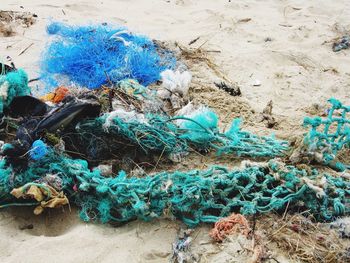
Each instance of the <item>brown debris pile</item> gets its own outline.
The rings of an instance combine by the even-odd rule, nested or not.
[[[223,116],[222,123],[227,124],[234,118],[243,117],[246,123],[254,120],[255,116],[254,112],[248,102],[241,96],[241,92],[237,84],[226,75],[214,61],[209,51],[207,51],[200,47],[198,48],[188,48],[177,43],[176,46],[179,51],[180,60],[184,62],[191,71],[192,75],[192,81],[189,92],[190,98],[194,103],[203,104],[215,110],[218,115]],[[218,88],[215,82],[225,82],[225,85],[232,87],[236,91],[240,94],[236,96],[229,96],[225,90]]]
[[[260,217],[257,221],[257,228],[265,231],[264,239],[269,242],[273,242],[280,248],[287,252],[289,257],[294,260],[313,263],[324,262],[330,263],[333,262],[349,262],[350,258],[350,247],[348,241],[340,239],[337,233],[324,224],[314,222],[300,214],[293,215],[288,215],[284,218],[274,215]]]
[[[16,32],[14,28],[20,25],[20,26],[28,28],[29,27],[35,23],[37,15],[33,14],[29,12],[22,12],[8,11],[0,10],[0,36],[7,37],[8,37],[12,36],[16,34]]]
[[[273,128],[277,123],[277,122],[273,116],[272,114],[273,104],[272,100],[270,100],[266,106],[263,110],[264,111],[260,114],[260,118],[259,121],[261,122],[265,122],[266,120],[266,127],[269,128]]]

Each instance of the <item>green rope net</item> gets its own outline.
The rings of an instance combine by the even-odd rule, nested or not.
[[[74,159],[51,149],[42,144],[44,154],[37,160],[29,159],[27,166],[11,166],[6,158],[0,159],[0,207],[34,205],[39,203],[28,199],[17,199],[10,193],[14,188],[26,190],[33,185],[48,192],[50,187],[63,192],[71,201],[81,208],[80,217],[85,221],[99,221],[104,223],[112,221],[125,222],[136,219],[149,220],[167,215],[171,215],[192,227],[204,222],[213,222],[234,212],[249,215],[273,211],[282,212],[287,208],[294,211],[307,211],[319,220],[331,220],[338,216],[350,214],[349,198],[350,194],[350,181],[325,174],[320,174],[314,169],[311,174],[275,160],[271,160],[264,164],[250,164],[239,170],[230,170],[224,167],[216,166],[204,171],[197,170],[187,171],[163,172],[142,177],[129,177],[123,170],[116,176],[104,177],[98,169],[90,170],[87,160]],[[287,142],[278,140],[273,137],[260,137],[240,129],[240,119],[234,119],[228,131],[220,131],[218,124],[218,116],[208,108],[202,108],[198,114],[171,117],[157,113],[147,114],[126,111],[121,109],[107,113],[95,119],[83,120],[62,135],[66,139],[82,145],[93,159],[109,151],[120,152],[125,148],[136,148],[147,155],[154,153],[163,153],[171,159],[187,153],[192,149],[209,151],[214,150],[218,155],[233,154],[240,156],[273,158],[279,156],[283,156],[288,148]],[[346,116],[350,109],[334,99],[330,99],[332,107],[327,118],[306,118],[303,124],[312,126],[304,140],[309,152],[317,152],[324,164],[332,166],[338,152],[344,147],[348,147],[350,140],[349,121]],[[26,73],[19,70],[0,77],[0,113],[6,108],[14,97],[30,94]],[[337,161],[335,165],[340,171],[349,167]],[[12,147],[8,143],[5,147]],[[47,198],[52,196],[48,193]]]
[[[315,154],[317,160],[322,163],[338,170],[343,171],[346,169],[350,168],[350,165],[339,162],[335,160],[338,152],[345,147],[349,147],[350,143],[350,120],[347,115],[350,110],[350,106],[343,106],[339,100],[333,99],[328,100],[332,106],[329,111],[327,118],[323,118],[319,117],[311,118],[308,117],[304,119],[304,126],[310,126],[310,130],[304,139],[304,144],[308,146],[308,151]]]
[[[164,153],[172,159],[176,159],[176,156],[185,154],[190,148],[198,150],[215,150],[218,155],[227,154],[235,154],[239,156],[260,157],[272,157],[283,156],[288,147],[287,141],[276,140],[273,136],[268,137],[266,136],[260,137],[240,129],[240,119],[233,120],[231,127],[225,134],[218,129],[218,118],[214,112],[210,110],[206,110],[202,115],[191,118],[180,116],[171,117],[153,114],[146,115],[140,122],[140,118],[132,118],[126,119],[119,116],[114,116],[113,112],[104,115],[96,119],[83,121],[78,124],[76,129],[77,133],[74,140],[80,145],[85,145],[90,157],[95,158],[103,153],[110,151],[120,151],[122,145],[129,144],[137,147],[145,153]],[[100,142],[113,141],[113,145]],[[176,121],[181,121],[180,125],[175,125]]]
[[[163,172],[142,178],[128,177],[122,170],[117,176],[107,177],[102,176],[99,170],[89,170],[87,161],[75,159],[71,159],[62,155],[58,155],[52,152],[37,162],[31,162],[27,170],[15,173],[13,169],[7,166],[5,160],[0,161],[0,202],[2,207],[13,205],[26,205],[27,201],[21,199],[21,203],[10,194],[11,189],[22,186],[31,182],[45,184],[54,184],[56,188],[60,187],[71,201],[81,207],[80,217],[85,221],[96,220],[105,223],[110,221],[125,222],[136,219],[149,220],[166,215],[172,215],[192,227],[202,222],[215,222],[220,218],[228,215],[233,212],[239,212],[245,215],[275,211],[283,212],[288,204],[289,210],[302,211],[307,210],[319,220],[330,220],[338,216],[349,214],[350,183],[340,178],[336,178],[329,175],[319,175],[315,169],[312,175],[308,175],[304,170],[299,170],[292,166],[286,166],[276,161],[271,160],[268,164],[259,166],[253,165],[240,170],[229,170],[223,167],[215,166],[208,170],[204,171],[195,170],[186,172]],[[53,182],[44,180],[48,174],[57,177]],[[322,186],[312,184],[310,178],[314,181],[324,181]]]
[[[7,73],[6,75],[0,75],[0,113],[2,113],[5,108],[9,106],[14,97],[19,96],[29,95],[30,93],[30,89],[28,86],[28,78],[26,72],[20,69],[16,71]]]

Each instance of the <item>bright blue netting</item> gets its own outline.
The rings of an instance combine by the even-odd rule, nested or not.
[[[123,28],[113,28],[107,25],[91,26],[70,26],[62,23],[54,22],[47,26],[47,32],[55,38],[52,41],[43,55],[41,66],[43,80],[51,86],[57,86],[62,85],[61,81],[66,78],[76,84],[91,89],[99,88],[102,85],[110,82],[115,83],[126,78],[130,78],[138,80],[141,84],[146,86],[160,79],[160,73],[167,69],[174,69],[176,60],[172,53],[156,45],[153,41],[146,37],[132,34]]]
[[[47,145],[40,139],[33,142],[32,147],[29,153],[30,157],[34,160],[39,160],[45,156],[48,152]]]

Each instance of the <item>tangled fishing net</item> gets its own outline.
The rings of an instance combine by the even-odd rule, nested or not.
[[[59,86],[64,84],[65,78],[78,85],[92,89],[99,88],[102,84],[114,83],[127,78],[131,78],[135,79],[146,86],[160,79],[160,73],[165,70],[174,68],[176,63],[176,59],[170,52],[159,47],[151,40],[146,37],[133,34],[123,28],[113,28],[107,25],[95,26],[71,26],[61,23],[56,22],[50,24],[47,28],[47,32],[54,37],[43,56],[41,69],[42,68],[44,80],[52,86]]]
[[[228,130],[219,129],[219,116],[206,106],[191,106],[188,97],[191,73],[176,66],[176,60],[171,52],[162,48],[146,37],[135,35],[122,28],[114,29],[107,25],[92,27],[75,27],[53,22],[47,29],[54,38],[43,56],[42,67],[44,81],[59,88],[42,98],[43,110],[34,117],[29,114],[22,118],[13,142],[2,147],[0,163],[0,208],[12,206],[35,206],[34,214],[39,214],[48,208],[56,208],[72,203],[80,207],[80,216],[83,221],[114,222],[127,222],[138,219],[147,221],[157,218],[169,216],[180,220],[192,228],[202,223],[216,223],[210,235],[218,242],[236,231],[253,240],[257,238],[252,231],[245,216],[274,212],[283,213],[288,209],[291,213],[305,211],[318,221],[330,221],[340,216],[350,215],[350,182],[347,178],[334,176],[311,169],[306,171],[284,163],[275,157],[284,157],[290,148],[288,142],[277,139],[273,136],[258,136],[240,128],[241,118],[233,119]],[[338,100],[330,99],[332,106],[326,119],[318,117],[305,119],[304,124],[311,127],[303,142],[299,155],[305,155],[310,159],[342,171],[350,167],[336,159],[340,151],[350,145],[350,121],[347,117],[350,107],[343,106]],[[192,151],[204,153],[215,152],[217,156],[231,154],[241,157],[268,158],[269,162],[257,163],[245,161],[240,169],[230,169],[216,165],[207,170],[165,171],[151,175],[133,176],[120,169],[116,175],[106,162],[112,158],[121,160],[132,153],[137,156],[165,156],[176,163]],[[0,114],[9,106],[13,98],[30,94],[27,75],[21,69],[0,76]],[[70,83],[92,89],[111,84],[98,90],[77,92],[68,88]],[[263,245],[253,246],[255,258],[260,259],[265,252]],[[149,85],[163,80],[155,89]],[[306,252],[301,251],[306,259],[310,258]],[[293,251],[299,251],[298,247],[290,246]],[[78,156],[85,159],[75,159],[71,156]],[[184,246],[178,246],[177,250],[182,251]]]
[[[248,215],[273,211],[284,211],[288,203],[290,210],[300,211],[309,210],[312,215],[319,220],[331,220],[338,216],[349,214],[349,205],[350,183],[340,178],[336,178],[329,175],[318,175],[315,170],[313,175],[308,175],[305,171],[273,161],[264,166],[250,166],[240,170],[230,170],[226,168],[217,166],[205,171],[196,170],[185,172],[163,172],[150,176],[140,178],[129,177],[122,170],[117,176],[103,177],[98,169],[90,170],[86,161],[77,159],[72,159],[55,153],[51,151],[38,161],[32,162],[26,170],[16,171],[3,160],[0,163],[0,185],[1,207],[16,205],[25,205],[29,200],[24,200],[20,203],[10,194],[13,188],[17,188],[31,182],[44,184],[59,187],[70,200],[81,207],[80,217],[85,221],[98,220],[104,223],[110,221],[125,222],[136,219],[149,220],[166,215],[172,215],[190,226],[195,226],[202,222],[215,222],[233,212],[239,212],[244,215]],[[320,186],[315,185],[304,179],[308,177],[316,181],[324,178],[325,182]],[[47,175],[54,175],[55,179],[47,180]],[[28,204],[33,205],[32,201]]]
[[[273,137],[260,137],[240,129],[240,119],[233,120],[231,127],[227,132],[220,132],[218,125],[218,116],[211,110],[204,108],[199,112],[186,116],[178,116],[170,117],[165,115],[149,114],[145,115],[123,110],[117,110],[106,114],[96,119],[83,121],[78,124],[76,129],[78,133],[75,135],[76,144],[85,145],[90,158],[98,158],[103,153],[110,151],[117,151],[121,149],[121,145],[127,143],[138,148],[145,153],[163,153],[174,161],[179,159],[188,152],[190,148],[209,151],[213,149],[218,155],[227,154],[235,154],[239,156],[262,157],[270,157],[283,156],[288,147],[288,142],[278,140]],[[107,143],[110,140],[114,140],[113,145]]]
[[[8,107],[12,101],[14,97],[19,96],[29,95],[30,93],[30,89],[28,86],[28,77],[25,71],[20,69],[17,70],[12,72],[8,72],[7,74],[3,75],[0,74],[0,114],[3,113],[4,109]]]
[[[321,117],[309,118],[310,117],[305,118],[304,123],[305,126],[310,126],[310,130],[304,139],[304,143],[307,147],[305,155],[318,162],[329,166],[340,171],[350,168],[349,164],[345,164],[340,162],[336,159],[338,152],[344,148],[348,148],[350,144],[350,121],[348,118],[348,113],[350,110],[350,106],[345,106],[338,100],[333,98],[327,101],[333,106],[329,110],[327,118],[322,119]]]
[[[43,141],[35,140],[29,152],[28,166],[19,167],[5,158],[0,162],[0,201],[2,207],[17,205],[39,205],[37,198],[29,200],[32,195],[25,192],[28,187],[45,194],[40,200],[40,209],[47,207],[42,204],[56,202],[50,201],[51,196],[66,197],[81,208],[80,216],[84,221],[97,220],[104,223],[110,221],[125,222],[136,219],[149,220],[166,215],[172,215],[190,226],[195,226],[203,222],[215,222],[233,212],[239,212],[244,215],[248,215],[273,211],[283,212],[287,205],[294,211],[307,210],[318,220],[332,220],[334,217],[349,214],[349,182],[326,174],[320,175],[315,169],[310,175],[305,171],[272,160],[266,164],[255,165],[247,164],[242,170],[229,170],[223,167],[216,166],[206,171],[195,170],[186,172],[164,172],[140,178],[130,177],[121,170],[117,176],[104,177],[98,168],[91,171],[86,160],[72,159],[47,147]],[[86,148],[91,150],[92,157],[98,151],[101,144],[100,138],[118,138],[122,144],[128,144],[147,153],[160,152],[170,155],[175,155],[186,151],[191,147],[208,150],[214,149],[219,154],[235,153],[239,156],[272,157],[283,155],[288,148],[287,143],[271,137],[260,137],[241,130],[239,118],[234,120],[227,132],[220,132],[218,125],[218,116],[208,108],[203,107],[187,114],[171,117],[164,114],[145,114],[120,108],[96,118],[83,120],[75,127],[82,141],[91,143]],[[23,189],[26,199],[18,199],[12,194],[14,189]],[[119,144],[112,144],[117,150]],[[4,148],[12,147],[8,143]],[[57,195],[62,192],[65,196]]]

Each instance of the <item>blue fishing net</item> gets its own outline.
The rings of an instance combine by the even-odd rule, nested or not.
[[[42,57],[41,69],[44,80],[51,85],[57,86],[67,79],[75,84],[92,89],[99,88],[102,84],[114,83],[127,78],[137,79],[141,84],[146,86],[160,79],[160,73],[166,69],[174,69],[176,60],[172,53],[158,46],[149,38],[131,33],[124,28],[114,28],[108,25],[90,26],[72,26],[56,22],[48,25],[47,30],[53,39],[47,48]]]
[[[48,151],[47,149],[47,145],[41,140],[37,140],[35,141],[34,141],[31,148],[29,152],[30,157],[34,160],[38,160],[42,158],[46,155]]]

